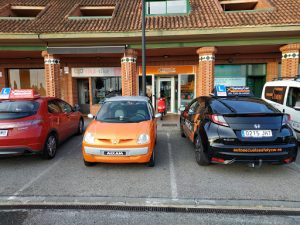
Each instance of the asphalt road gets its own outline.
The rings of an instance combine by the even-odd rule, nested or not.
[[[98,198],[103,200],[117,202],[121,199],[138,199],[142,202],[150,202],[159,204],[160,200],[165,201],[169,199],[176,202],[192,200],[201,203],[215,204],[219,201],[225,201],[229,206],[233,201],[237,205],[243,204],[258,205],[263,202],[269,202],[270,206],[274,203],[300,205],[300,157],[298,157],[297,162],[289,165],[278,166],[264,165],[258,169],[249,168],[245,165],[213,165],[206,167],[201,167],[195,162],[193,145],[186,139],[181,138],[178,130],[165,129],[159,131],[156,152],[156,164],[155,168],[149,168],[145,165],[133,164],[116,165],[112,164],[101,164],[88,168],[84,166],[81,151],[82,136],[76,136],[70,139],[60,146],[57,156],[53,160],[47,161],[43,160],[38,156],[24,156],[5,158],[0,158],[0,203],[14,201],[23,198],[32,201],[41,198],[43,202],[52,201],[89,201],[93,202]],[[203,217],[207,223],[199,223],[199,219],[196,214],[190,217],[190,224],[213,224],[213,219],[204,213]],[[153,213],[153,218],[161,218],[171,224],[179,224],[175,217],[171,217],[163,213]],[[33,213],[30,218],[41,218],[40,211],[24,211],[27,217]],[[289,224],[299,224],[299,218],[285,217]],[[63,211],[46,212],[50,219],[54,215],[61,216]],[[119,215],[116,211],[115,222],[120,217],[128,215],[122,211]],[[240,215],[235,218],[239,220],[247,217],[251,222],[253,217]],[[272,217],[274,222],[265,224],[281,224],[276,217]],[[141,214],[145,219],[152,218],[151,214]],[[82,215],[77,211],[68,211],[72,215]],[[235,216],[229,216],[229,222]],[[252,224],[257,224],[253,222],[260,217],[255,217]],[[60,224],[55,222],[55,217],[52,224]],[[104,216],[106,212],[98,214]],[[36,223],[23,223],[27,225]],[[83,216],[83,221],[88,217]],[[185,223],[183,219],[180,224]],[[134,218],[135,213],[131,212]],[[2,210],[0,215],[4,215]],[[68,221],[72,221],[72,216]]]

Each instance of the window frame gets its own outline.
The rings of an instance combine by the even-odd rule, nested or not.
[[[146,10],[145,15],[148,16],[167,16],[184,15],[188,15],[191,11],[191,7],[190,0],[185,0],[186,4],[186,13],[179,13],[181,12],[175,13],[168,13],[168,7],[167,2],[172,2],[169,0],[145,0],[145,12]],[[148,3],[153,2],[158,2],[160,1],[164,1],[166,5],[165,7],[166,9],[165,13],[157,14],[153,14],[149,13],[149,11],[150,7],[146,5],[148,5]]]

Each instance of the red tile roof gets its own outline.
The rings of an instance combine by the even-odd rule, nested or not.
[[[0,0],[0,8],[10,3],[11,5],[34,6],[48,6],[44,13],[39,17],[32,20],[20,19],[0,19],[0,33],[46,33],[69,32],[127,32],[140,30],[141,26],[141,0]],[[269,10],[246,12],[225,12],[221,11],[218,5],[218,0],[190,0],[192,10],[189,15],[177,16],[151,16],[147,17],[147,30],[154,30],[194,29],[205,28],[215,28],[245,26],[270,25],[280,25],[295,24],[300,25],[300,0],[268,0],[275,8]],[[116,5],[116,11],[113,18],[89,19],[68,19],[68,15],[76,4],[88,6],[111,5]]]

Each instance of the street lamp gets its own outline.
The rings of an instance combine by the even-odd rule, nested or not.
[[[146,95],[146,35],[145,28],[146,30],[145,17],[146,11],[145,4],[145,0],[142,0],[142,93],[145,97]]]

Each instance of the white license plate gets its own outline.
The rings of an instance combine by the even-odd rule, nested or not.
[[[266,137],[272,137],[272,131],[270,130],[242,130],[241,133],[242,137],[251,137],[255,138]]]
[[[0,130],[0,136],[3,137],[8,135],[8,130]]]
[[[126,152],[111,151],[106,151],[105,150],[104,155],[109,156],[126,156]]]

